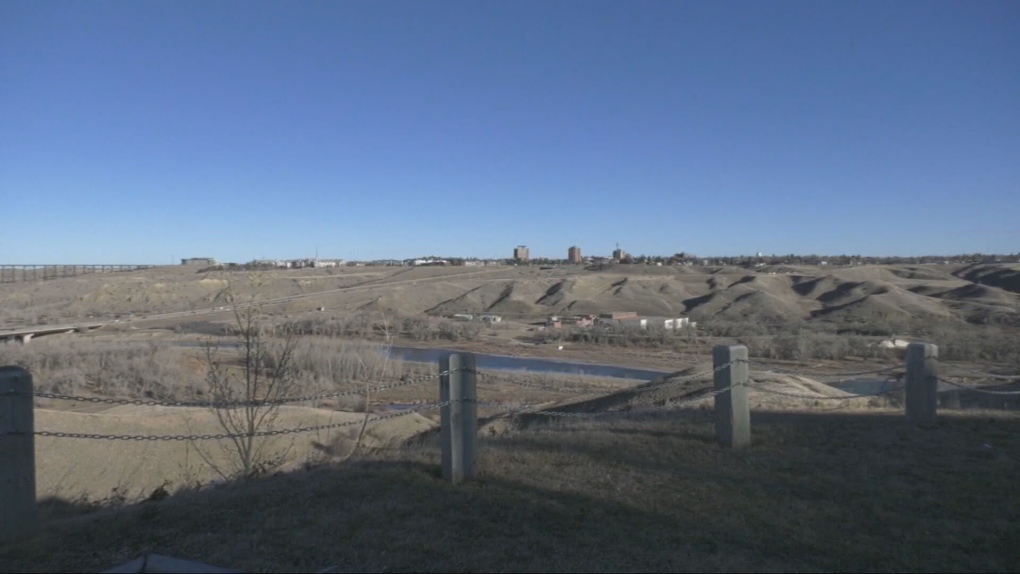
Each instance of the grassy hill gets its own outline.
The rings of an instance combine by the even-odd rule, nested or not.
[[[897,411],[753,413],[754,445],[740,452],[717,447],[709,411],[666,410],[656,413],[595,420],[562,420],[500,435],[480,437],[478,480],[454,487],[439,480],[439,449],[431,438],[405,448],[375,451],[345,464],[331,464],[121,508],[94,510],[65,501],[47,501],[45,527],[34,540],[0,549],[0,571],[50,572],[99,570],[151,552],[249,571],[298,572],[334,567],[334,571],[639,571],[906,572],[923,571],[1010,572],[1020,563],[1020,492],[1013,483],[1020,469],[1020,417],[979,412],[946,414],[930,429],[915,428]]]

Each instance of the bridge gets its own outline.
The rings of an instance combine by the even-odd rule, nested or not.
[[[7,343],[14,342],[19,342],[23,344],[28,344],[32,338],[47,335],[66,333],[86,333],[91,330],[98,329],[102,327],[105,323],[85,323],[83,324],[55,325],[37,326],[16,329],[0,330],[0,341]]]
[[[10,283],[56,279],[94,273],[133,271],[157,267],[153,265],[122,264],[0,264],[0,283]]]

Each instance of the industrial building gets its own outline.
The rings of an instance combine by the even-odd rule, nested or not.
[[[581,264],[583,260],[582,257],[581,248],[577,246],[571,246],[568,250],[568,259],[571,264]]]

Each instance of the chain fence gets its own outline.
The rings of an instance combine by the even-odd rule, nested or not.
[[[431,403],[372,417],[367,420],[356,420],[287,429],[274,429],[235,434],[149,435],[114,435],[82,433],[47,431],[33,431],[34,436],[66,438],[105,440],[118,440],[140,442],[186,441],[201,441],[230,439],[254,437],[265,437],[295,434],[342,428],[393,419],[425,411],[440,409],[449,405],[449,401],[437,403]],[[22,436],[28,433],[14,432],[0,433],[0,438],[8,436]]]
[[[134,399],[123,399],[96,397],[88,397],[39,392],[27,393],[7,393],[16,396],[30,396],[38,398],[113,405],[156,406],[177,408],[186,407],[205,407],[217,409],[226,409],[250,407],[275,406],[295,403],[316,401],[349,396],[361,396],[365,391],[353,390],[310,395],[286,397],[273,399],[246,401],[173,401]],[[401,382],[373,387],[368,390],[372,392],[423,384],[450,374],[450,370],[440,373],[402,380]]]
[[[885,367],[861,371],[852,371],[828,373],[819,373],[801,372],[773,367],[762,369],[758,372],[781,374],[806,377],[806,378],[829,377],[856,377],[860,376],[884,373],[903,369],[903,366],[897,366]]]
[[[941,377],[939,377],[937,381],[944,383],[962,390],[972,391],[978,393],[993,395],[1020,395],[1020,390],[996,390],[978,387],[966,384]]]
[[[527,388],[552,392],[590,395],[594,398],[615,395],[621,393],[643,393],[656,391],[684,384],[711,376],[735,364],[750,362],[742,359],[737,359],[709,370],[688,375],[664,377],[663,382],[650,382],[642,386],[624,388],[598,389],[593,387],[585,389],[576,387],[564,387],[539,384],[516,380],[510,376],[500,376],[488,371],[474,370],[475,373],[495,382],[504,382]]]
[[[1020,382],[1020,375],[1002,375],[987,373],[964,367],[950,363],[940,363],[958,371],[959,376],[975,376],[984,379],[1013,381]]]
[[[657,406],[638,408],[630,408],[613,411],[580,412],[560,411],[543,408],[541,404],[521,405],[512,405],[496,402],[479,402],[478,406],[493,408],[511,416],[526,414],[531,414],[551,417],[568,418],[582,418],[620,416],[630,416],[671,410],[687,404],[691,404],[706,400],[729,391],[741,385],[733,385],[722,389],[715,389],[679,399],[674,399],[661,406]]]
[[[865,393],[847,393],[836,396],[791,392],[765,386],[765,382],[748,379],[747,383],[716,389],[707,388],[693,389],[683,397],[665,399],[661,405],[634,408],[631,404],[622,409],[591,412],[556,410],[556,401],[526,404],[486,401],[478,401],[477,405],[511,416],[530,414],[552,417],[574,418],[620,416],[667,410],[704,401],[742,386],[754,391],[793,399],[816,401],[843,401],[880,396],[904,390],[903,384]],[[509,384],[528,389],[558,394],[569,394],[591,400],[623,394],[634,395],[659,392],[708,378],[736,364],[756,364],[746,359],[737,359],[714,368],[687,375],[673,376],[631,387],[569,387],[524,381],[512,375],[480,370],[471,371],[483,381]],[[40,392],[12,394],[37,398],[114,405],[177,407],[200,407],[218,409],[276,406],[363,395],[364,391],[349,390],[254,401],[174,401],[88,397]],[[107,440],[146,441],[199,441],[232,439],[252,436],[263,437],[320,431],[366,424],[365,419],[289,429],[255,431],[243,434],[139,435],[111,435],[46,431],[34,431],[35,436]],[[826,377],[856,377],[886,373],[904,369],[901,365],[864,370],[819,374],[772,368],[753,369],[760,374],[777,374],[809,378]],[[372,392],[424,384],[465,369],[454,369],[438,373],[402,379],[398,382],[370,387],[365,390]],[[447,401],[439,403],[428,403],[369,418],[368,423],[376,422],[442,408],[452,403]],[[1001,391],[981,388],[940,377],[939,381],[960,389],[995,395],[1020,395],[1020,390]],[[1005,376],[971,371],[977,376],[1000,380],[1020,380],[1020,376]],[[822,382],[828,386],[851,380]],[[24,433],[7,432],[0,437]]]
[[[905,387],[901,386],[888,388],[868,393],[849,393],[842,395],[835,396],[807,394],[803,393],[795,393],[766,387],[760,382],[751,380],[748,388],[761,392],[796,399],[810,400],[831,401],[849,400],[879,396],[903,390]]]

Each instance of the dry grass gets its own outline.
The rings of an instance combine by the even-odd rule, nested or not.
[[[205,379],[207,365],[201,348],[176,348],[168,342],[124,342],[51,338],[24,345],[0,345],[0,364],[21,366],[32,373],[36,389],[45,392],[103,397],[171,400],[199,400],[207,390]],[[303,395],[334,392],[362,388],[367,381],[377,384],[397,381],[405,374],[422,374],[424,366],[386,358],[379,345],[321,337],[303,337],[297,342],[294,353],[297,382],[292,392]],[[236,350],[226,346],[219,350],[220,356],[228,362]]]
[[[753,447],[735,453],[717,447],[709,415],[696,411],[666,411],[659,414],[594,421],[560,421],[501,436],[480,438],[479,479],[455,488],[439,480],[439,452],[432,439],[403,450],[379,451],[344,465],[330,465],[213,490],[176,495],[162,501],[64,519],[52,516],[74,510],[61,500],[45,504],[51,515],[41,535],[29,542],[0,549],[1,571],[83,571],[108,567],[149,551],[250,571],[308,571],[336,565],[336,571],[938,571],[1009,572],[1020,562],[1020,492],[1013,485],[1020,468],[1020,418],[986,413],[948,414],[929,429],[917,429],[893,412],[826,414],[755,413]]]

